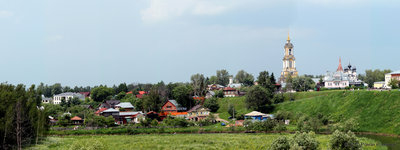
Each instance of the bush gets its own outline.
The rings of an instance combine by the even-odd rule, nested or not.
[[[260,131],[272,131],[275,127],[277,125],[277,121],[275,120],[269,119],[265,121],[257,121],[251,122],[253,121],[248,121],[246,122],[245,120],[245,127],[247,130]]]
[[[315,139],[315,135],[314,132],[308,132],[310,133],[302,132],[304,133],[297,132],[296,133],[293,137],[290,144],[291,149],[300,149],[311,150],[315,150],[318,148],[319,144],[319,142]]]
[[[284,102],[284,97],[283,93],[279,93],[281,94],[276,94],[274,95],[272,100],[274,104],[276,104]]]
[[[279,110],[275,115],[275,119],[278,120],[283,120],[281,121],[286,120],[291,118],[291,112],[287,111],[283,111]]]
[[[330,141],[330,143],[331,149],[336,150],[356,150],[361,148],[361,144],[360,143],[354,134],[350,131],[349,130],[347,134],[336,130],[332,135]]]
[[[270,147],[271,150],[288,150],[290,149],[290,145],[289,140],[286,136],[282,136],[278,138],[274,141],[273,142]]]
[[[359,126],[358,122],[354,119],[352,119],[354,118],[350,119],[344,122],[343,125],[343,130],[344,132],[351,131],[358,131],[359,127]]]
[[[219,108],[220,107],[218,103],[217,98],[209,98],[211,99],[206,99],[204,103],[204,107],[209,108],[211,112],[216,112]]]
[[[173,118],[169,116],[167,118],[162,121],[168,126],[181,127],[186,127],[190,124],[189,123],[186,119],[182,118]]]
[[[283,123],[277,123],[277,125],[272,129],[275,131],[286,131],[287,129],[285,124]]]

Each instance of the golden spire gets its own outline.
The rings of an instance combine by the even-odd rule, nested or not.
[[[288,30],[288,37],[287,41],[290,41],[289,32]]]

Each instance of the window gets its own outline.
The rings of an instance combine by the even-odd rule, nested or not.
[[[292,55],[292,51],[293,50],[289,49],[289,55]]]

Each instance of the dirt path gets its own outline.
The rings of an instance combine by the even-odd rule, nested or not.
[[[216,121],[222,122],[229,123],[229,121],[222,119],[219,117],[219,114],[214,114],[214,115],[216,119]]]

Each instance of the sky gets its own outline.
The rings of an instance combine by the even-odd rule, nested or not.
[[[60,83],[67,86],[108,85],[124,83],[190,82],[190,75],[198,73],[208,76],[215,75],[216,70],[225,69],[232,75],[243,69],[257,77],[259,72],[266,70],[274,73],[276,77],[281,73],[285,42],[289,31],[296,59],[296,66],[299,73],[317,75],[336,70],[340,57],[344,66],[350,63],[357,68],[358,73],[363,73],[367,69],[383,69],[400,70],[399,63],[400,50],[399,46],[400,2],[393,0],[227,0],[74,0],[43,0],[33,1],[11,0],[0,0],[0,82],[7,82],[13,84],[38,84],[42,82],[46,84]]]

